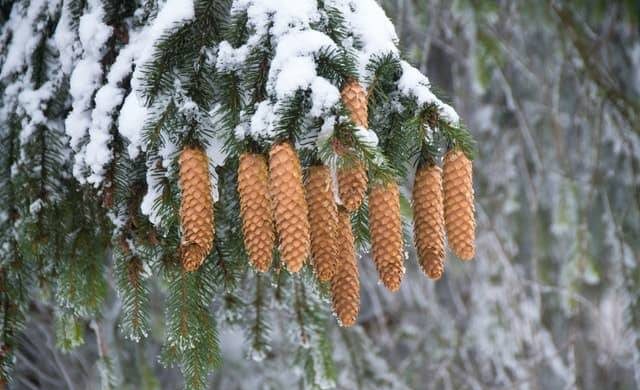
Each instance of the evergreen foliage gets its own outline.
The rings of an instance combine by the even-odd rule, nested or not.
[[[249,355],[255,359],[268,358],[275,316],[289,319],[296,341],[295,363],[304,368],[303,386],[324,387],[337,381],[332,355],[326,286],[320,286],[307,266],[300,275],[292,275],[279,265],[271,272],[260,276],[250,269],[243,245],[237,189],[238,154],[245,151],[265,153],[273,143],[287,139],[296,145],[304,167],[322,162],[333,168],[360,161],[367,167],[372,182],[406,179],[414,164],[437,159],[449,148],[458,147],[471,157],[474,143],[451,109],[430,93],[428,81],[401,59],[394,40],[387,49],[365,55],[365,33],[355,28],[339,1],[319,1],[313,17],[289,28],[310,39],[292,50],[283,46],[282,15],[269,11],[266,19],[251,19],[248,7],[268,4],[263,1],[200,0],[176,2],[101,0],[21,0],[0,3],[0,21],[7,21],[0,30],[0,258],[0,384],[10,380],[14,349],[31,300],[42,300],[54,303],[58,346],[67,351],[82,344],[88,323],[92,322],[96,335],[108,289],[106,274],[113,271],[122,307],[120,330],[125,337],[140,343],[154,330],[149,315],[153,292],[157,289],[165,299],[163,363],[180,367],[188,388],[206,388],[208,375],[222,362],[217,329],[221,323],[246,329]],[[215,208],[216,239],[213,250],[199,271],[187,274],[180,265],[179,190],[177,176],[177,154],[184,146],[200,146],[208,152],[217,201]],[[369,88],[369,130],[356,127],[339,98],[339,88],[353,78]],[[366,203],[352,217],[357,244],[366,250],[369,240]],[[107,350],[99,359],[105,388],[117,384]],[[297,84],[299,75],[286,73],[310,64],[315,74],[310,82]],[[357,336],[346,336],[351,349],[361,348]],[[373,1],[360,0],[357,7],[378,7]],[[303,64],[292,68],[291,57]]]

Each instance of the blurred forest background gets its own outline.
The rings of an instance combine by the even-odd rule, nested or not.
[[[393,295],[378,286],[375,271],[367,255],[360,259],[363,303],[358,327],[344,331],[331,322],[337,388],[366,389],[635,389],[640,387],[640,114],[640,1],[579,0],[574,1],[388,0],[381,2],[396,25],[407,60],[418,66],[452,103],[477,139],[477,157],[474,164],[478,227],[476,260],[463,266],[457,259],[448,259],[444,277],[437,284],[422,276],[411,253],[406,279],[399,293]],[[33,383],[47,384],[46,388],[99,389],[103,372],[95,360],[107,353],[114,359],[112,372],[125,389],[180,388],[183,382],[177,369],[165,369],[156,361],[162,339],[163,314],[159,307],[151,318],[155,332],[138,344],[118,336],[117,323],[121,303],[113,292],[96,332],[87,332],[87,344],[66,354],[56,350],[50,309],[35,302],[17,356],[14,389],[35,388]],[[212,389],[238,389],[306,387],[292,355],[292,337],[276,323],[284,319],[272,318],[271,351],[262,362],[247,359],[243,333],[220,321],[224,366],[211,377]]]

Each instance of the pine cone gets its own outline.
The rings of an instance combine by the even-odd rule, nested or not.
[[[314,166],[309,169],[306,185],[306,195],[309,211],[309,222],[311,229],[311,250],[315,272],[319,280],[324,281],[330,280],[334,274],[337,261],[336,239],[337,219],[337,210],[332,189],[332,178],[329,169],[325,166]]]
[[[272,146],[269,156],[270,180],[269,184],[273,207],[274,218],[277,232],[279,237],[279,246],[281,257],[290,272],[298,272],[309,255],[310,249],[310,237],[307,205],[304,192],[300,162],[293,146],[289,143],[283,143]]]
[[[444,196],[444,210],[446,231],[449,245],[456,256],[463,260],[471,260],[475,254],[475,217],[474,194],[472,180],[472,163],[461,150],[452,150],[446,153],[444,160],[443,180]]]
[[[340,168],[338,174],[339,195],[345,208],[350,212],[355,211],[361,204],[365,197],[367,186],[367,175],[365,167],[362,163],[357,163],[353,166]],[[343,103],[350,113],[352,121],[358,126],[368,128],[368,115],[367,94],[363,87],[355,80],[351,79],[342,88],[341,95]]]
[[[345,167],[338,169],[338,180],[339,194],[343,205],[347,211],[352,212],[356,211],[360,206],[365,198],[368,180],[366,171],[362,163],[358,162],[353,166]]]
[[[180,213],[182,231],[181,252],[181,260],[185,271],[194,271],[198,269],[212,249],[214,237],[214,218],[208,162],[208,158],[202,149],[188,147],[182,150],[179,160],[180,169],[179,176],[180,187],[182,193]]]
[[[380,278],[386,287],[393,292],[398,290],[404,273],[402,229],[399,199],[399,191],[397,183],[390,183],[375,186],[371,189],[369,197],[369,220],[374,261]]]
[[[351,119],[356,126],[369,127],[369,122],[368,115],[369,111],[367,107],[367,93],[357,81],[352,79],[346,82],[341,91],[342,101],[351,115]]]
[[[238,173],[238,189],[240,200],[240,209],[242,218],[244,241],[251,263],[258,271],[267,272],[272,262],[272,253],[275,241],[275,237],[269,193],[269,178],[267,162],[265,157],[259,154],[243,153],[240,158]]]
[[[445,244],[444,221],[444,209],[442,187],[442,169],[435,165],[420,167],[416,173],[413,190],[414,235],[416,247],[421,268],[430,279],[439,279],[444,271]]]
[[[349,214],[344,210],[338,212],[338,263],[336,271],[331,280],[331,287],[333,311],[338,319],[341,326],[348,327],[354,325],[358,316],[360,304],[360,285],[358,268],[354,243],[354,238]]]

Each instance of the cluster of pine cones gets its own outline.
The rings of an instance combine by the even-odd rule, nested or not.
[[[369,219],[373,259],[381,281],[391,291],[398,291],[405,270],[403,263],[404,253],[399,188],[396,182],[369,185],[365,165],[359,162],[338,169],[337,180],[340,205],[335,202],[332,174],[328,166],[318,165],[308,168],[304,180],[300,162],[292,144],[284,142],[272,145],[268,156],[247,152],[240,156],[238,172],[238,188],[245,246],[251,263],[258,271],[267,272],[271,266],[276,237],[282,262],[290,272],[297,273],[309,257],[318,280],[330,283],[334,312],[342,326],[351,326],[356,322],[360,304],[360,287],[358,267],[350,215],[360,207],[369,189]],[[445,155],[443,169],[434,164],[419,167],[415,177],[413,200],[415,243],[421,267],[428,277],[438,280],[443,272],[445,249],[445,229],[452,252],[466,261],[474,257],[474,240],[475,228],[471,162],[460,150],[452,149]],[[200,266],[213,246],[213,207],[206,154],[199,148],[184,148],[180,157],[180,184],[182,191],[181,215],[182,233],[181,257],[184,270],[192,271]],[[356,125],[367,128],[367,93],[357,81],[348,81],[342,91],[342,99]]]

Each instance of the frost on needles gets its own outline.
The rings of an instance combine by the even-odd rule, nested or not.
[[[359,161],[367,168],[370,183],[404,182],[414,164],[439,160],[447,149],[458,148],[472,158],[473,142],[453,109],[435,96],[426,77],[402,59],[394,27],[374,0],[235,0],[170,0],[154,2],[103,0],[17,0],[0,18],[5,21],[0,30],[0,273],[0,383],[10,381],[16,343],[32,298],[49,303],[55,312],[58,347],[69,350],[83,342],[86,321],[100,319],[112,272],[122,305],[120,332],[138,343],[153,332],[149,319],[151,289],[160,288],[165,307],[163,363],[180,366],[189,388],[205,388],[209,374],[221,361],[217,332],[218,326],[238,326],[245,330],[250,357],[268,356],[273,315],[289,318],[299,349],[296,359],[306,382],[327,385],[335,381],[327,323],[331,322],[328,285],[318,282],[308,265],[298,275],[274,271],[259,275],[249,267],[240,224],[240,203],[237,190],[239,155],[245,152],[266,154],[275,143],[291,142],[305,171],[311,165],[325,164],[335,178],[337,168]],[[197,272],[183,272],[178,255],[181,241],[178,155],[186,147],[200,147],[208,158],[212,198],[215,202],[215,240],[209,256]],[[368,91],[368,127],[354,125],[341,97],[342,86],[355,79]],[[366,204],[352,215],[355,240],[362,248],[368,245]],[[100,356],[105,369],[110,369],[112,356]],[[106,375],[110,384],[118,384],[117,375]]]

